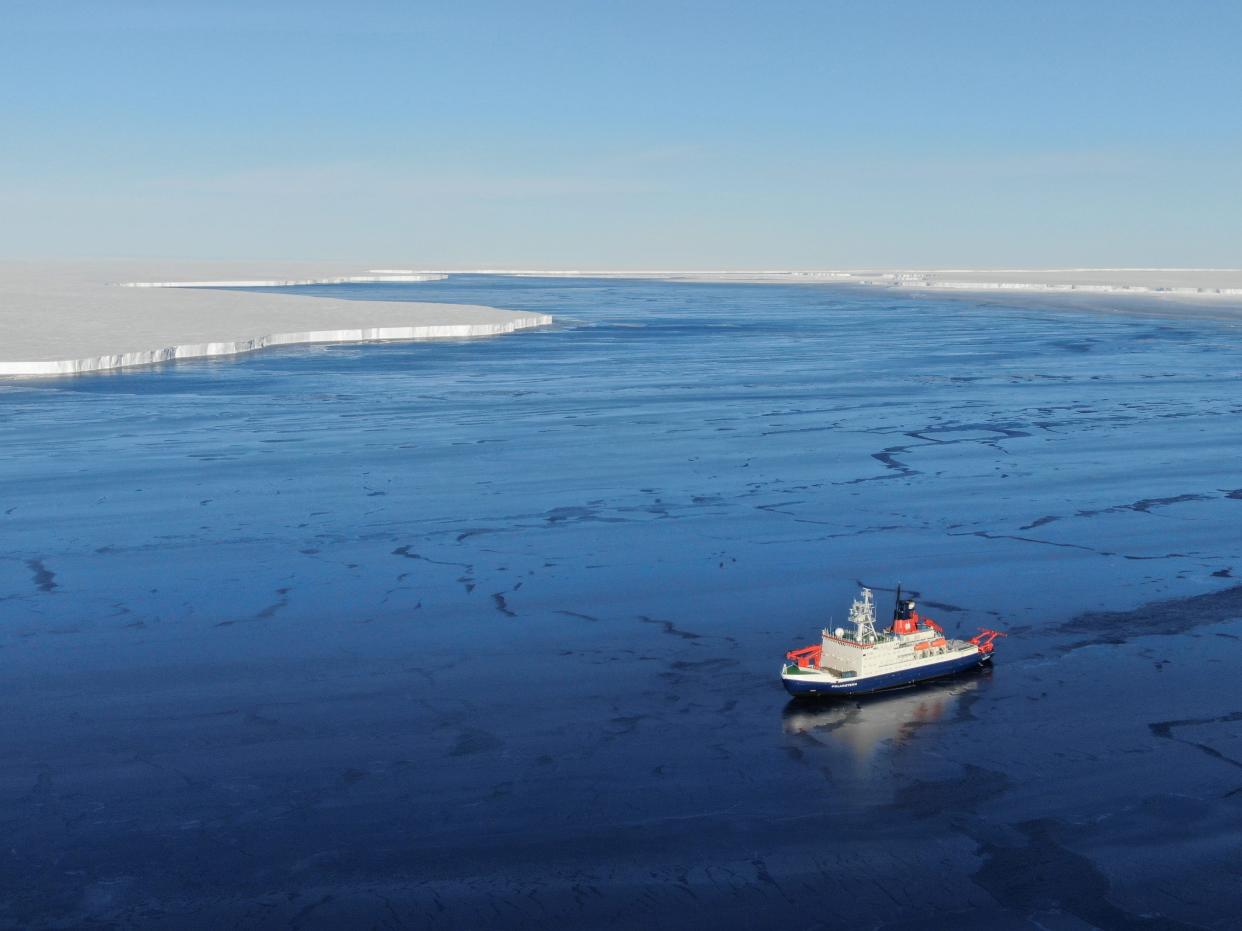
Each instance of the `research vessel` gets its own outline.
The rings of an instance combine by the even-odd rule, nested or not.
[[[942,626],[917,612],[915,601],[904,597],[898,585],[892,626],[877,631],[875,607],[871,590],[864,587],[850,608],[849,628],[823,629],[821,643],[788,652],[780,675],[787,691],[796,697],[809,697],[870,693],[909,685],[965,671],[991,661],[996,639],[1005,635],[999,631],[984,629],[968,640],[948,639]]]

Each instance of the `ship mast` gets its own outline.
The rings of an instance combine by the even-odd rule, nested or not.
[[[874,643],[878,641],[878,637],[875,625],[875,608],[871,590],[864,587],[862,591],[862,597],[853,601],[850,611],[850,620],[855,626],[855,635],[858,642],[863,643]]]

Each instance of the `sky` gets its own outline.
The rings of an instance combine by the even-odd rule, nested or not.
[[[0,0],[0,258],[113,257],[342,260],[430,268],[758,269],[763,268],[1130,266],[1240,267],[1242,257],[1242,2],[933,0],[714,0],[454,0],[450,2],[163,0]]]

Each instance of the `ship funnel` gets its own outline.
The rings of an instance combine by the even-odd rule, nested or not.
[[[913,599],[903,598],[901,585],[898,583],[896,595],[896,600],[893,617],[894,622],[908,620],[914,616],[915,607],[915,603]]]

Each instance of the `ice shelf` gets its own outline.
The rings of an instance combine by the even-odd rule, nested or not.
[[[135,288],[236,288],[281,287],[357,283],[396,282],[416,282],[442,280],[448,275],[432,273],[421,274],[405,273],[381,273],[377,274],[341,276],[324,278],[228,280],[121,282],[119,286]]]
[[[613,270],[488,268],[484,269],[453,269],[446,272],[551,277],[644,278],[660,280],[755,283],[833,283],[905,289],[938,289],[962,291],[1019,291],[1200,298],[1227,298],[1233,302],[1242,296],[1242,269],[1178,268],[887,269],[811,270]],[[443,274],[445,270],[434,270],[422,274]]]
[[[310,284],[425,281],[442,275],[408,273],[355,275],[348,269],[303,263],[156,263],[152,262],[0,262],[0,377],[68,375],[202,357],[236,355],[274,346],[309,343],[472,338],[505,334],[552,323],[550,315],[514,312],[485,306],[398,301],[363,301],[278,293],[257,293],[210,289]]]

